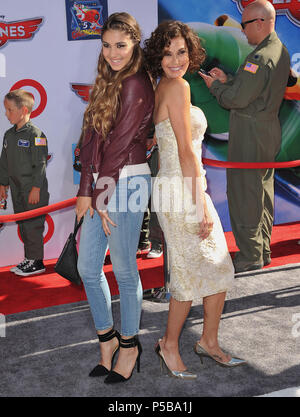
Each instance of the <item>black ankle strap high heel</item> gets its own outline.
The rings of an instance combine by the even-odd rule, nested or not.
[[[117,338],[119,343],[118,345],[113,352],[112,357],[111,367],[113,367],[114,358],[120,347],[120,341],[121,337],[118,331],[113,329],[102,335],[98,334],[97,335],[101,344],[102,343],[109,341],[115,337]],[[105,366],[98,364],[89,374],[90,377],[94,377],[105,376],[109,374],[110,370],[108,370]]]
[[[142,353],[142,347],[140,343],[137,335],[129,339],[125,339],[121,338],[120,341],[120,347],[123,348],[132,348],[137,346],[138,350],[138,355],[136,361],[137,368],[137,372],[140,372],[140,357]],[[103,381],[108,384],[112,383],[125,382],[129,380],[132,376],[134,368],[134,366],[131,373],[131,375],[127,378],[126,378],[120,374],[114,371],[109,372],[107,378]]]
[[[120,343],[121,336],[117,330],[113,329],[111,329],[111,330],[104,334],[97,334],[98,337],[100,342],[105,342],[110,340],[115,337],[117,337]]]

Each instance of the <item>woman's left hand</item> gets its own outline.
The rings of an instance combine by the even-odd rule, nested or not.
[[[107,211],[102,211],[98,210],[98,212],[100,216],[102,221],[102,225],[104,232],[106,236],[110,235],[111,233],[109,226],[109,224],[110,224],[115,227],[117,227],[117,226],[110,218]]]

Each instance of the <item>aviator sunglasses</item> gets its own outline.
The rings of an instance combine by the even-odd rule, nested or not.
[[[245,29],[246,25],[255,21],[259,20],[263,21],[266,19],[260,18],[257,18],[243,22],[240,23],[243,30]]]

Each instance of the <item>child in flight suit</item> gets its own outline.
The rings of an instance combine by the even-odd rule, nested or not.
[[[9,92],[5,97],[4,102],[7,118],[14,126],[5,132],[0,160],[0,199],[5,197],[6,186],[10,186],[14,212],[19,213],[48,205],[49,200],[48,185],[46,174],[46,168],[48,152],[47,140],[42,131],[31,122],[30,116],[34,103],[32,94],[21,89]],[[44,229],[45,215],[23,220],[18,222],[21,237],[23,241],[25,257],[19,264],[10,270],[18,275],[27,276],[41,273],[45,271],[43,260],[44,254],[43,233]]]

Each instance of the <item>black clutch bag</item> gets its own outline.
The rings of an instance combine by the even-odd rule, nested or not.
[[[77,220],[77,216],[75,219],[74,231],[69,236],[59,257],[54,267],[55,272],[77,285],[80,285],[82,281],[77,268],[77,263],[78,257],[76,236],[79,229],[83,220],[83,216],[78,224]]]

